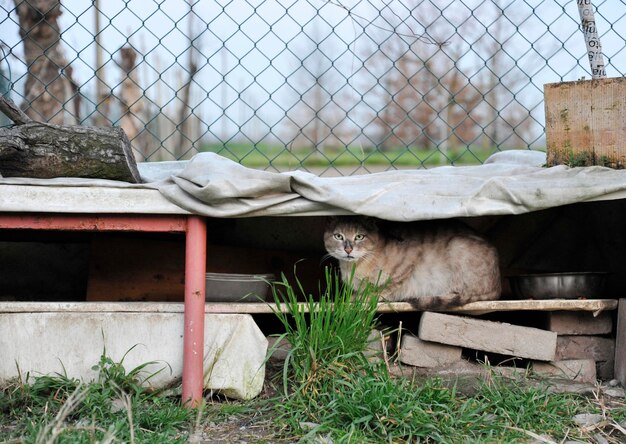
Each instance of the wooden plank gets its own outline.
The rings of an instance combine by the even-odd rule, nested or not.
[[[554,299],[550,300],[513,300],[483,301],[471,303],[466,305],[448,310],[450,312],[459,312],[471,314],[495,312],[508,311],[588,311],[596,313],[606,310],[615,310],[618,305],[618,301],[613,299]]]
[[[547,162],[549,166],[564,164],[575,166],[600,165],[623,169],[626,165],[626,130],[622,123],[626,115],[626,79],[620,77],[595,80],[583,80],[550,84],[544,85],[544,98],[546,114],[546,130]]]
[[[175,302],[19,302],[12,301],[8,302],[0,302],[0,313],[29,311],[34,312],[46,312],[67,311],[90,312],[106,311],[119,312],[183,312],[183,304]],[[611,299],[600,299],[598,300],[563,300],[539,301],[535,300],[495,301],[482,301],[469,304],[449,310],[450,312],[472,314],[477,312],[516,311],[550,311],[554,310],[600,312],[606,310],[616,310],[619,301]],[[242,314],[262,314],[273,313],[277,308],[275,303],[205,303],[205,313]],[[378,313],[411,312],[415,310],[410,303],[378,303]],[[299,307],[305,310],[309,309],[306,303],[300,303]],[[287,306],[282,306],[282,311],[288,311]]]
[[[616,340],[615,349],[614,377],[624,386],[626,385],[626,299],[620,299],[617,318]]]
[[[132,301],[169,302],[183,302],[185,275],[185,244],[178,239],[131,238],[117,233],[106,233],[93,238],[91,245],[91,254],[89,264],[89,277],[87,281],[86,301],[128,302]]]

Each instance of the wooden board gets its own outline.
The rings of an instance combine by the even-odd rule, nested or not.
[[[614,376],[621,384],[622,386],[626,386],[626,299],[620,299],[617,320],[616,340],[615,347]]]
[[[0,312],[46,312],[67,311],[90,312],[108,311],[115,312],[184,312],[184,307],[183,303],[151,302],[0,302]],[[600,312],[606,310],[615,310],[618,306],[618,301],[613,299],[600,299],[596,300],[550,300],[482,301],[455,308],[449,312],[472,314],[479,312],[529,311],[577,311]],[[224,314],[271,314],[278,308],[272,303],[206,303],[205,308],[205,313]],[[377,312],[384,313],[409,312],[415,311],[409,303],[379,303]],[[306,311],[308,307],[304,304],[300,304],[301,308]],[[284,305],[282,311],[288,311]]]
[[[604,165],[614,168],[626,168],[626,128],[623,123],[626,119],[626,78],[616,78],[567,82],[548,84],[544,86],[544,97],[546,116],[546,139],[548,159],[548,165],[566,164],[572,166]]]
[[[88,285],[87,290],[87,301],[109,301],[182,302],[184,290],[185,243],[180,239],[149,238],[145,236],[135,237],[116,234],[100,234],[92,240]],[[320,265],[320,255],[301,252],[230,246],[209,245],[207,251],[207,271],[230,273],[274,273],[278,280],[283,269],[292,285],[296,285],[293,272],[296,266],[298,278],[305,289],[312,292],[317,291],[318,283],[322,277],[323,269]]]

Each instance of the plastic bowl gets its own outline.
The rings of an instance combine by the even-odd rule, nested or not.
[[[245,274],[223,273],[206,273],[206,301],[211,302],[262,302],[267,300],[271,286],[270,284],[276,277],[272,274]]]

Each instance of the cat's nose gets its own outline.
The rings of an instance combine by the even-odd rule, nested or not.
[[[353,250],[353,249],[350,245],[344,247],[344,251],[348,254],[350,254]]]

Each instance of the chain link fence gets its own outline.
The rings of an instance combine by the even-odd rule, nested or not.
[[[288,1],[262,0],[114,0],[85,2],[80,0],[0,0],[0,92],[8,95],[34,119],[57,123],[123,127],[130,138],[138,161],[187,159],[199,152],[213,151],[251,167],[280,171],[301,168],[323,175],[346,175],[394,169],[479,163],[495,152],[508,149],[544,149],[543,84],[591,77],[576,1],[448,0],[368,0]],[[625,70],[626,4],[609,0],[596,3],[596,15],[609,76],[622,76]]]

